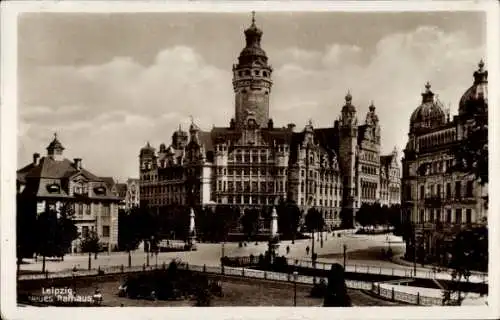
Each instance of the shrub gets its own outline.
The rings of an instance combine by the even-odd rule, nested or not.
[[[288,263],[286,257],[282,256],[280,257],[276,257],[274,261],[273,268],[272,266],[273,271],[280,272],[287,272],[288,267]]]
[[[319,283],[314,284],[313,288],[311,289],[310,296],[314,298],[324,298],[326,293],[327,288],[327,284],[325,280],[326,279],[321,278],[319,282]]]
[[[328,307],[342,307],[351,306],[351,302],[350,298],[347,293],[347,288],[345,283],[344,268],[339,264],[333,264],[328,276],[328,283],[325,294],[323,306]]]

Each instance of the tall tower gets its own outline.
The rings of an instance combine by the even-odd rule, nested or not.
[[[349,91],[345,98],[345,104],[342,108],[340,122],[340,135],[339,139],[340,165],[343,178],[343,203],[342,207],[346,210],[349,217],[344,217],[343,222],[349,224],[346,226],[352,226],[354,219],[354,201],[356,193],[357,182],[356,169],[356,161],[357,143],[358,127],[357,122],[356,109],[354,105],[352,105],[352,97]]]
[[[273,70],[268,63],[268,59],[265,52],[260,45],[262,35],[262,31],[258,29],[255,23],[255,14],[253,11],[252,16],[252,24],[245,32],[246,46],[241,52],[238,60],[238,64],[233,65],[233,86],[235,94],[235,122],[236,128],[240,129],[246,124],[248,120],[253,119],[259,128],[267,126],[269,118],[269,97],[272,85],[271,75]]]

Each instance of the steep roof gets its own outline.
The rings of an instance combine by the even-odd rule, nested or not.
[[[117,183],[116,186],[119,198],[125,198],[128,189],[128,185],[125,183]]]

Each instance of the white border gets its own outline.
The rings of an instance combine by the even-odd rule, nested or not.
[[[94,317],[147,318],[155,317],[172,319],[201,318],[212,317],[216,319],[257,319],[296,318],[311,319],[315,318],[346,319],[389,319],[393,318],[414,319],[487,319],[500,318],[498,299],[498,288],[500,272],[496,272],[498,264],[498,244],[493,240],[498,238],[498,232],[494,226],[500,225],[499,200],[496,196],[498,171],[496,164],[500,160],[496,146],[500,131],[494,124],[500,122],[500,114],[498,110],[500,81],[499,76],[500,65],[498,59],[500,55],[499,40],[499,6],[497,1],[344,1],[328,2],[324,1],[308,2],[302,1],[228,2],[171,2],[167,4],[156,2],[108,2],[96,1],[82,2],[14,1],[1,4],[1,103],[0,187],[1,223],[1,269],[2,281],[0,298],[2,319],[40,319],[58,317],[76,319],[86,319]],[[408,11],[485,11],[487,15],[487,43],[488,51],[487,64],[489,72],[489,108],[490,134],[489,138],[490,166],[489,249],[490,247],[489,300],[489,307],[389,307],[323,308],[237,308],[232,307],[218,308],[132,308],[100,308],[96,309],[54,308],[33,309],[16,307],[15,224],[15,190],[17,163],[17,16],[20,12],[175,12],[248,12],[253,11],[335,11],[362,12],[385,11],[399,12]]]

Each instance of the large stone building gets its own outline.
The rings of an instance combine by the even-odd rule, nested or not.
[[[451,148],[462,142],[468,131],[474,124],[476,115],[487,115],[487,79],[488,73],[484,68],[484,64],[481,60],[478,70],[474,72],[474,83],[464,94],[459,101],[459,113],[451,120],[441,103],[436,98],[428,82],[422,95],[422,103],[412,114],[410,120],[409,139],[404,151],[402,183],[403,187],[402,200],[403,216],[411,220],[415,227],[415,239],[407,239],[407,255],[411,257],[415,254],[418,260],[437,260],[446,261],[448,248],[457,232],[464,228],[486,223],[487,213],[487,185],[482,186],[474,176],[454,170],[455,159]]]
[[[139,179],[135,178],[130,178],[124,183],[117,183],[116,185],[119,197],[121,201],[120,204],[120,209],[124,209],[128,210],[135,207],[139,207],[140,202],[139,187]]]
[[[172,204],[193,205],[211,205],[215,204],[236,205],[243,209],[249,207],[263,207],[275,205],[282,199],[293,199],[303,211],[313,206],[323,213],[327,225],[336,226],[340,224],[340,212],[343,207],[355,211],[362,203],[379,201],[384,204],[400,203],[400,173],[396,151],[387,156],[380,156],[380,125],[373,102],[368,108],[364,123],[358,125],[358,116],[350,92],[346,96],[340,117],[328,128],[315,128],[310,120],[302,131],[296,131],[294,123],[284,127],[275,127],[269,116],[269,99],[273,86],[272,76],[273,70],[261,45],[262,32],[252,18],[252,25],[244,31],[246,45],[240,53],[237,64],[233,64],[233,86],[235,97],[235,113],[228,127],[215,127],[209,131],[203,131],[193,121],[187,133],[180,128],[173,133],[170,145],[161,144],[158,151],[149,144],[142,148],[139,155],[141,200],[146,206],[155,207]]]
[[[47,148],[47,156],[41,158],[39,153],[34,153],[32,162],[17,171],[17,192],[19,196],[19,200],[24,202],[23,210],[31,211],[22,214],[29,214],[33,211],[39,214],[47,210],[59,210],[63,204],[70,204],[74,211],[74,221],[81,236],[77,240],[73,241],[71,251],[76,252],[80,251],[80,239],[90,231],[96,231],[104,250],[111,250],[117,245],[118,237],[118,210],[119,200],[114,180],[108,177],[98,177],[82,167],[82,159],[77,158],[71,161],[63,157],[64,148],[55,135]]]

